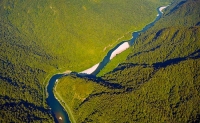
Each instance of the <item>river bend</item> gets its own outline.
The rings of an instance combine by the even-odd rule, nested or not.
[[[140,33],[144,32],[151,27],[161,18],[162,14],[162,10],[166,8],[168,6],[163,6],[165,7],[160,7],[157,9],[158,13],[158,14],[155,20],[144,27],[142,30],[135,32],[132,33],[133,38],[131,40],[127,41],[120,42],[120,43],[116,45],[113,49],[111,49],[103,59],[102,61],[97,64],[96,64],[90,68],[78,73],[83,75],[85,74],[89,74],[96,75],[106,66],[108,62],[112,59],[118,54],[124,51],[128,48],[133,45],[134,41],[137,39],[140,34]],[[56,97],[55,97],[53,92],[55,84],[59,78],[60,78],[67,75],[65,74],[55,74],[57,75],[53,75],[49,81],[47,86],[47,90],[48,96],[46,100],[47,100],[47,103],[51,109],[52,114],[56,123],[70,123],[70,121],[69,117],[67,113]]]

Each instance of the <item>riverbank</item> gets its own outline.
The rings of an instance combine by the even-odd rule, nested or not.
[[[169,5],[161,7],[160,6],[159,10],[162,14],[163,12],[163,10],[169,6]]]
[[[44,94],[42,95],[44,96],[43,99],[43,100],[48,97],[47,86],[50,84],[48,82],[50,81],[51,77],[56,75],[57,74],[63,74],[64,73],[65,74],[70,74],[72,72],[70,70],[66,70],[63,68],[58,71],[63,71],[65,72],[60,72],[56,73],[56,70],[54,70],[48,74],[44,81],[43,82],[43,83],[45,87],[45,89],[43,91]],[[69,73],[67,73],[67,72],[68,72]],[[48,81],[47,82],[47,80],[48,80]],[[44,97],[45,97],[45,98],[44,99]]]
[[[49,107],[45,107],[50,109],[55,122],[58,123],[58,122],[61,123],[67,121],[67,123],[71,122],[69,121],[69,117],[66,109],[63,109],[64,106],[62,104],[58,98],[55,97],[57,96],[53,93],[54,91],[54,87],[56,83],[59,78],[70,73],[72,71],[68,70],[64,70],[64,68],[61,69],[59,69],[60,72],[58,73],[56,74],[55,70],[52,70],[45,79],[45,81],[48,80],[48,83],[44,82],[43,84],[45,84],[45,88],[43,90],[43,97],[45,97],[45,99],[42,100],[45,100],[46,98],[47,103]],[[61,71],[65,71],[63,72],[61,72]]]
[[[133,45],[134,42],[140,34],[140,33],[145,31],[152,26],[153,26],[154,23],[158,20],[159,20],[163,12],[162,12],[165,8],[169,6],[170,5],[164,6],[157,8],[158,12],[158,14],[156,18],[153,22],[151,22],[146,25],[145,26],[142,30],[134,31],[133,31],[132,35],[132,39],[131,39],[128,41],[123,42],[123,43],[118,46],[116,45],[113,49],[112,48],[100,63],[96,64],[90,68],[87,69],[79,73],[80,74],[90,74],[97,75],[103,68],[102,69],[102,65],[103,67],[107,65],[107,63],[111,61],[115,56],[123,52]],[[109,58],[109,60],[104,60],[107,58]],[[105,71],[108,72],[110,71]],[[159,13],[160,11],[160,15]]]
[[[42,90],[43,88],[42,92],[43,90],[43,105],[44,107],[48,106],[45,104],[45,100],[48,96],[47,87],[49,84],[48,82],[50,81],[51,77],[57,74],[61,74],[64,73],[60,71],[67,71],[63,68],[60,68],[59,71],[61,72],[57,73],[55,72],[58,70],[53,70],[50,72],[48,74],[44,80],[43,83],[44,88],[43,86]]]
[[[129,43],[128,42],[124,42],[124,43],[120,45],[117,49],[113,51],[110,57],[110,61],[111,60],[117,55],[121,53],[130,47]]]
[[[96,64],[90,68],[85,70],[81,72],[78,73],[80,74],[91,74],[96,70],[99,65],[99,63]]]
[[[55,82],[54,93],[55,97],[65,110],[68,114],[70,122],[72,123],[76,123],[76,121],[69,106],[65,103],[63,99],[60,95],[61,94],[57,93],[56,88],[59,81],[58,79],[56,83]]]

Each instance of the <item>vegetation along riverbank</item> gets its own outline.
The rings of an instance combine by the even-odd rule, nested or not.
[[[64,100],[72,109],[76,121],[79,122],[157,122],[199,122],[200,111],[199,107],[200,95],[200,55],[199,57],[200,45],[199,41],[200,31],[199,16],[200,10],[198,6],[200,1],[196,0],[176,0],[164,11],[163,16],[152,28],[141,34],[134,44],[129,55],[124,62],[120,63],[114,70],[100,77],[88,76],[82,77],[76,74],[72,74],[69,76],[62,78],[57,86],[59,88],[58,93],[60,93]]]

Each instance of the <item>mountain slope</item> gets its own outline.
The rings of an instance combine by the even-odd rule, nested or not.
[[[72,75],[61,79],[57,87],[56,86],[57,92],[61,94],[65,102],[70,105],[77,122],[156,122],[200,122],[200,106],[198,102],[200,102],[200,42],[199,44],[200,36],[199,17],[200,10],[198,6],[200,1],[198,0],[189,0],[185,1],[177,0],[166,9],[162,18],[151,28],[146,32],[141,34],[133,46],[132,51],[127,58],[127,60],[112,71],[99,78],[92,77],[81,77],[77,75],[76,76]],[[82,98],[75,98],[80,96],[76,89],[72,89],[77,86],[86,85],[91,85],[92,82],[94,86],[89,86],[84,89],[88,89],[91,91],[82,91]]]
[[[85,69],[98,62],[114,44],[120,42],[121,40],[130,38],[130,31],[137,30],[153,19],[156,13],[155,8],[169,2],[165,2],[152,0],[145,1],[129,0],[124,1],[116,0],[84,0],[86,1],[80,0],[46,0],[42,1],[20,0],[0,0],[0,122],[53,122],[52,114],[46,102],[46,94],[45,89],[49,79],[54,74],[68,70],[80,71]],[[144,15],[149,15],[148,17],[139,22]]]

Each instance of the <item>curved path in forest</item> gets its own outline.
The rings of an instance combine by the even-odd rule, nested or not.
[[[68,75],[66,74],[57,74],[53,76],[52,76],[49,82],[48,81],[47,90],[48,96],[46,100],[47,100],[47,104],[51,107],[52,114],[56,123],[70,123],[70,121],[71,119],[71,122],[75,122],[75,121],[74,117],[73,117],[69,107],[63,102],[61,97],[57,94],[55,96],[53,92],[55,86],[58,81],[58,79],[62,77]],[[168,6],[163,6],[165,7],[160,7],[157,9],[158,13],[158,14],[155,20],[144,27],[142,30],[135,32],[132,33],[133,38],[129,41],[125,41],[120,43],[117,45],[112,49],[111,49],[100,63],[96,64],[90,68],[83,71],[78,74],[82,75],[86,75],[90,74],[92,75],[96,75],[106,66],[108,62],[112,59],[118,54],[119,54],[127,49],[131,46],[132,46],[134,42],[140,34],[142,32],[144,32],[151,27],[161,18],[162,14],[162,10],[166,8]],[[65,109],[69,112],[69,116],[63,107],[60,102],[61,102],[67,106],[67,109]],[[60,98],[58,99],[56,98],[56,96],[58,97]],[[70,119],[69,118],[70,115]]]

